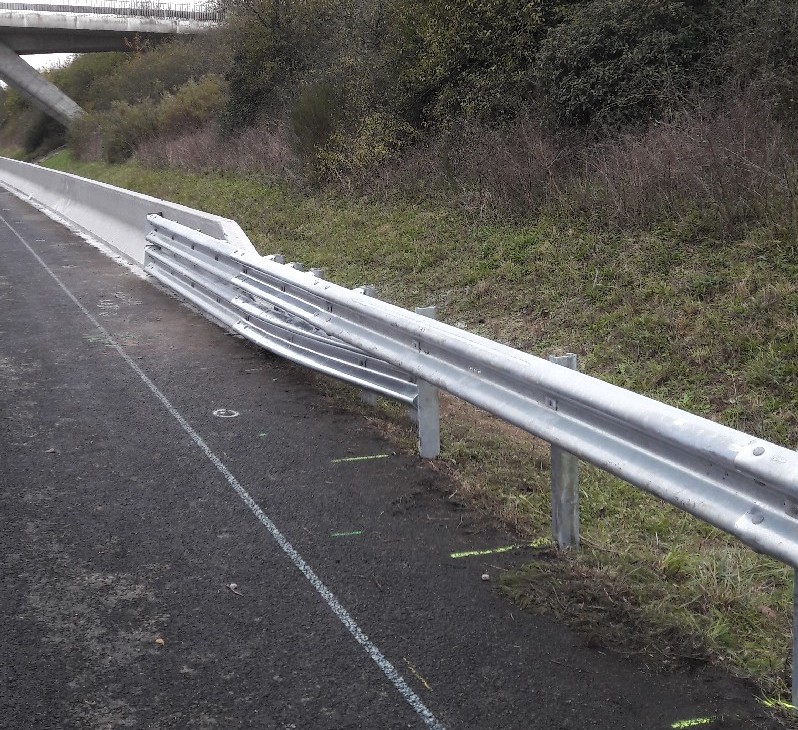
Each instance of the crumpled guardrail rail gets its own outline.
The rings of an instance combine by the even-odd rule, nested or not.
[[[145,271],[187,299],[227,327],[253,342],[281,356],[318,371],[410,405],[415,405],[418,389],[413,380],[398,368],[374,358],[345,342],[332,338],[305,320],[288,314],[258,290],[257,271],[241,263],[246,254],[227,243],[156,215],[150,215],[145,254]],[[362,292],[351,295],[366,297]],[[316,278],[306,273],[305,278]]]

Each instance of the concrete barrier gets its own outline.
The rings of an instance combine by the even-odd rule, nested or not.
[[[215,238],[225,240],[237,250],[251,254],[258,255],[245,233],[235,221],[184,206],[67,173],[47,169],[40,166],[0,157],[0,184],[25,199],[31,200],[71,224],[79,230],[99,240],[131,262],[143,267],[148,214],[157,214]]]

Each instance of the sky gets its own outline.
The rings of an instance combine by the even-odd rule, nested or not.
[[[21,58],[34,67],[39,70],[43,70],[59,64],[70,58],[74,54],[39,54],[35,55],[26,55]]]

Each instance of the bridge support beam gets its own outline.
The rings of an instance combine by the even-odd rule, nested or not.
[[[84,113],[79,105],[27,63],[4,43],[0,40],[0,77],[24,97],[37,107],[66,126],[74,119]]]

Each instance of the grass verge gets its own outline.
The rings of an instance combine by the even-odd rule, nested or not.
[[[540,219],[522,225],[482,220],[431,202],[356,200],[303,194],[263,179],[147,170],[132,164],[111,167],[95,163],[77,163],[61,152],[46,164],[236,219],[262,253],[284,253],[289,259],[328,269],[328,278],[347,286],[375,283],[381,297],[406,307],[436,303],[441,319],[538,355],[567,351],[579,354],[580,370],[771,441],[794,447],[798,438],[798,263],[794,234],[760,228],[733,242],[709,239],[690,218],[634,235],[593,231],[580,221]],[[502,589],[518,603],[555,614],[583,629],[591,642],[616,649],[648,652],[667,664],[714,661],[755,682],[763,695],[789,697],[792,575],[789,569],[742,546],[721,533],[598,470],[583,466],[581,484],[583,550],[576,554],[550,554],[502,580]],[[443,399],[443,455],[437,466],[454,478],[459,498],[494,516],[526,538],[549,533],[548,446],[451,398]],[[382,413],[382,427],[410,450],[414,438],[403,420],[389,409]]]

